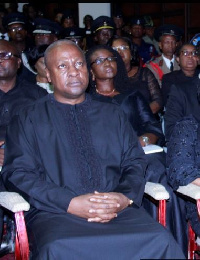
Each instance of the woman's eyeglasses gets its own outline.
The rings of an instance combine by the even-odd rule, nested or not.
[[[196,50],[192,51],[183,50],[180,52],[184,55],[182,56],[198,56],[198,52]]]
[[[98,65],[103,64],[106,60],[110,62],[113,62],[117,60],[117,57],[111,56],[112,57],[102,58],[97,58],[95,61],[91,62],[90,66],[92,66],[94,63]]]
[[[8,60],[12,58],[10,57],[15,57],[19,58],[19,56],[11,53],[12,52],[0,52],[0,60]]]
[[[119,50],[123,51],[129,49],[129,46],[121,45],[123,46],[113,47],[112,46],[113,50],[118,51]]]

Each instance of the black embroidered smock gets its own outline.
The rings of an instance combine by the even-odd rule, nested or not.
[[[26,214],[26,218],[31,254],[30,260],[49,259],[61,259],[103,260],[151,259],[155,256],[159,259],[184,259],[183,254],[170,233],[150,216],[141,206],[144,190],[145,181],[144,176],[147,164],[143,150],[133,129],[126,116],[119,106],[115,104],[106,103],[95,100],[88,94],[83,102],[75,105],[61,104],[54,99],[53,94],[49,94],[28,108],[13,119],[8,128],[5,151],[6,151],[5,163],[2,174],[6,187],[10,190],[19,192],[31,203],[31,210]],[[118,216],[107,223],[95,223],[67,212],[68,205],[73,197],[96,191],[103,192],[118,192],[122,193],[135,202],[132,206],[118,212]]]

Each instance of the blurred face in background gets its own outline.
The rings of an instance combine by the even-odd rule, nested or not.
[[[66,28],[75,26],[74,19],[72,18],[65,18],[62,24],[62,27]]]
[[[176,50],[177,46],[177,42],[175,36],[171,35],[162,35],[159,42],[159,47],[162,51],[162,52],[166,57],[171,59],[173,56]]]
[[[24,41],[27,36],[27,31],[22,23],[15,23],[8,26],[8,36],[14,41],[21,42],[19,41]]]
[[[131,25],[130,31],[132,36],[135,38],[142,38],[144,33],[144,29],[142,25],[138,25],[134,24],[135,25]]]
[[[45,34],[39,33],[35,33],[37,34],[34,34],[35,45],[38,46],[46,44],[49,45],[55,41],[58,40],[57,36],[55,34],[51,34],[50,32],[50,34],[44,33]]]
[[[61,20],[63,15],[62,13],[57,13],[55,16],[54,21],[60,24],[61,24]]]
[[[97,31],[95,35],[94,39],[97,43],[98,44],[103,44],[103,45],[107,44],[109,40],[113,35],[114,32],[113,29],[101,29]]]
[[[116,26],[116,29],[121,29],[123,27],[124,23],[123,17],[118,17],[114,16],[113,19]]]
[[[118,52],[122,58],[125,64],[126,65],[130,65],[131,57],[132,59],[131,52],[129,46],[125,40],[121,39],[116,39],[114,40],[113,40],[112,44],[112,48],[117,51],[118,51]]]
[[[154,37],[154,33],[155,27],[145,27],[145,31],[144,29],[145,35],[146,35],[150,37],[152,40]]]

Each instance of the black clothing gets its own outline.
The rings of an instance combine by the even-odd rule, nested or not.
[[[32,84],[25,80],[20,80],[18,77],[16,81],[15,87],[10,90],[6,93],[1,90],[0,91],[0,140],[4,140],[6,127],[10,121],[14,114],[18,113],[21,108],[22,110],[24,106],[30,104],[34,101],[48,94],[48,92],[37,85],[36,84]]]
[[[179,186],[187,185],[192,182],[197,178],[200,178],[200,156],[199,158],[200,150],[200,125],[195,119],[192,115],[185,117],[176,123],[169,142],[167,154],[168,180],[173,189],[177,190]],[[185,215],[184,213],[185,218],[190,220],[193,229],[198,236],[200,236],[200,222],[197,210],[196,203],[186,200],[186,207],[187,211]]]
[[[138,52],[141,59],[142,60],[142,64],[141,65],[145,64],[148,61],[152,59],[152,58],[157,56],[158,54],[154,46],[154,45],[147,43],[142,39],[141,44],[142,45],[137,45],[137,44],[133,42],[133,47],[135,47]]]
[[[143,96],[139,91],[133,90],[129,92],[117,95],[112,98],[105,96],[97,94],[92,94],[96,97],[94,98],[105,102],[115,103],[119,105],[128,117],[129,120],[138,137],[146,133],[150,133],[154,134],[159,137],[157,144],[161,145],[162,147],[164,144],[164,137],[161,126],[160,122],[157,121],[150,108],[149,105]]]
[[[157,80],[151,70],[147,68],[143,67],[138,67],[138,71],[136,73],[133,77],[129,77],[131,83],[131,87],[133,87],[133,89],[138,90],[145,98],[149,104],[154,101],[156,101],[161,107],[162,108],[163,107],[163,103],[162,96],[159,84]]]
[[[198,68],[196,71],[193,77],[189,77],[185,75],[181,69],[168,73],[164,74],[162,80],[161,90],[164,104],[165,107],[167,102],[167,101],[170,90],[172,85],[175,84],[181,84],[186,82],[190,83],[191,80],[199,74],[200,70]]]
[[[197,92],[200,85],[200,80],[198,76],[197,75],[194,77],[189,81],[177,84],[175,84],[171,85],[171,89],[169,94],[168,96],[168,100],[166,105],[166,109],[164,117],[164,121],[165,131],[166,142],[168,142],[174,127],[175,123],[181,119],[185,116],[192,114],[199,123],[200,121],[200,104],[197,97]]]
[[[187,255],[187,223],[184,217],[184,209],[185,205],[181,199],[177,198],[172,189],[167,182],[166,173],[166,156],[165,152],[159,153],[147,154],[146,158],[148,162],[148,167],[146,171],[145,176],[146,181],[152,181],[150,182],[160,183],[165,186],[170,195],[170,199],[167,203],[166,218],[166,227],[173,235],[179,244],[186,255]],[[97,94],[93,94],[96,99],[106,102],[110,102],[119,104],[121,108],[125,113],[127,115],[130,122],[137,135],[140,136],[146,133],[152,133],[159,137],[157,144],[163,146],[165,142],[164,141],[164,136],[161,127],[160,123],[156,120],[149,106],[144,98],[139,91],[133,91],[128,94],[118,94],[112,98]],[[143,201],[143,205],[145,208],[151,215],[155,219],[157,219],[157,207],[153,203],[149,203],[149,200],[144,198]],[[174,212],[176,212],[176,217],[174,217]]]
[[[100,102],[92,99],[90,95],[86,94],[86,100],[77,105],[62,104],[56,101],[51,93],[31,106],[14,118],[7,131],[6,148],[7,154],[2,174],[6,185],[9,190],[15,190],[21,193],[31,204],[31,210],[25,215],[28,229],[31,252],[31,259],[57,259],[62,260],[66,259],[108,260],[113,259],[120,260],[150,258],[184,258],[183,254],[171,235],[167,230],[149,216],[142,207],[138,208],[141,204],[145,185],[144,174],[146,167],[146,162],[143,151],[133,130],[125,115],[117,105]],[[99,223],[90,223],[85,219],[66,212],[72,198],[92,192],[95,190],[102,192],[119,192],[134,200],[134,206],[125,209],[118,213],[118,217],[105,224]],[[12,154],[8,152],[12,150]]]
[[[6,128],[7,126],[10,122],[12,117],[16,114],[21,110],[23,110],[26,105],[30,104],[36,100],[48,94],[48,92],[37,85],[36,84],[32,84],[27,81],[23,80],[20,80],[17,76],[15,87],[10,90],[6,93],[1,90],[0,91],[0,140],[5,140]],[[1,208],[0,211],[0,241],[1,239],[3,223],[3,212]],[[4,191],[6,189],[5,188],[3,184],[1,178],[0,179],[0,191]]]
[[[35,83],[35,80],[37,73],[34,71],[33,70],[29,64],[28,59],[29,59],[29,55],[30,51],[24,51],[21,55],[22,62],[21,65],[20,69],[18,70],[18,74],[19,78],[23,80],[23,79],[29,81],[31,83]]]

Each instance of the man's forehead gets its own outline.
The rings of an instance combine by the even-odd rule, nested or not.
[[[176,37],[173,35],[165,34],[167,35],[163,35],[161,36],[161,40],[163,40],[163,41],[167,39],[174,40],[176,41]]]
[[[59,46],[55,46],[55,47],[51,49],[49,53],[54,54],[55,54],[55,59],[59,54],[59,58],[61,56],[65,57],[63,56],[67,55],[65,56],[70,56],[74,57],[74,55],[82,57],[84,57],[83,53],[78,49],[76,45],[68,44],[67,43]]]
[[[113,29],[105,28],[102,29],[98,31],[97,32],[97,33],[102,34],[108,32],[113,32]]]

